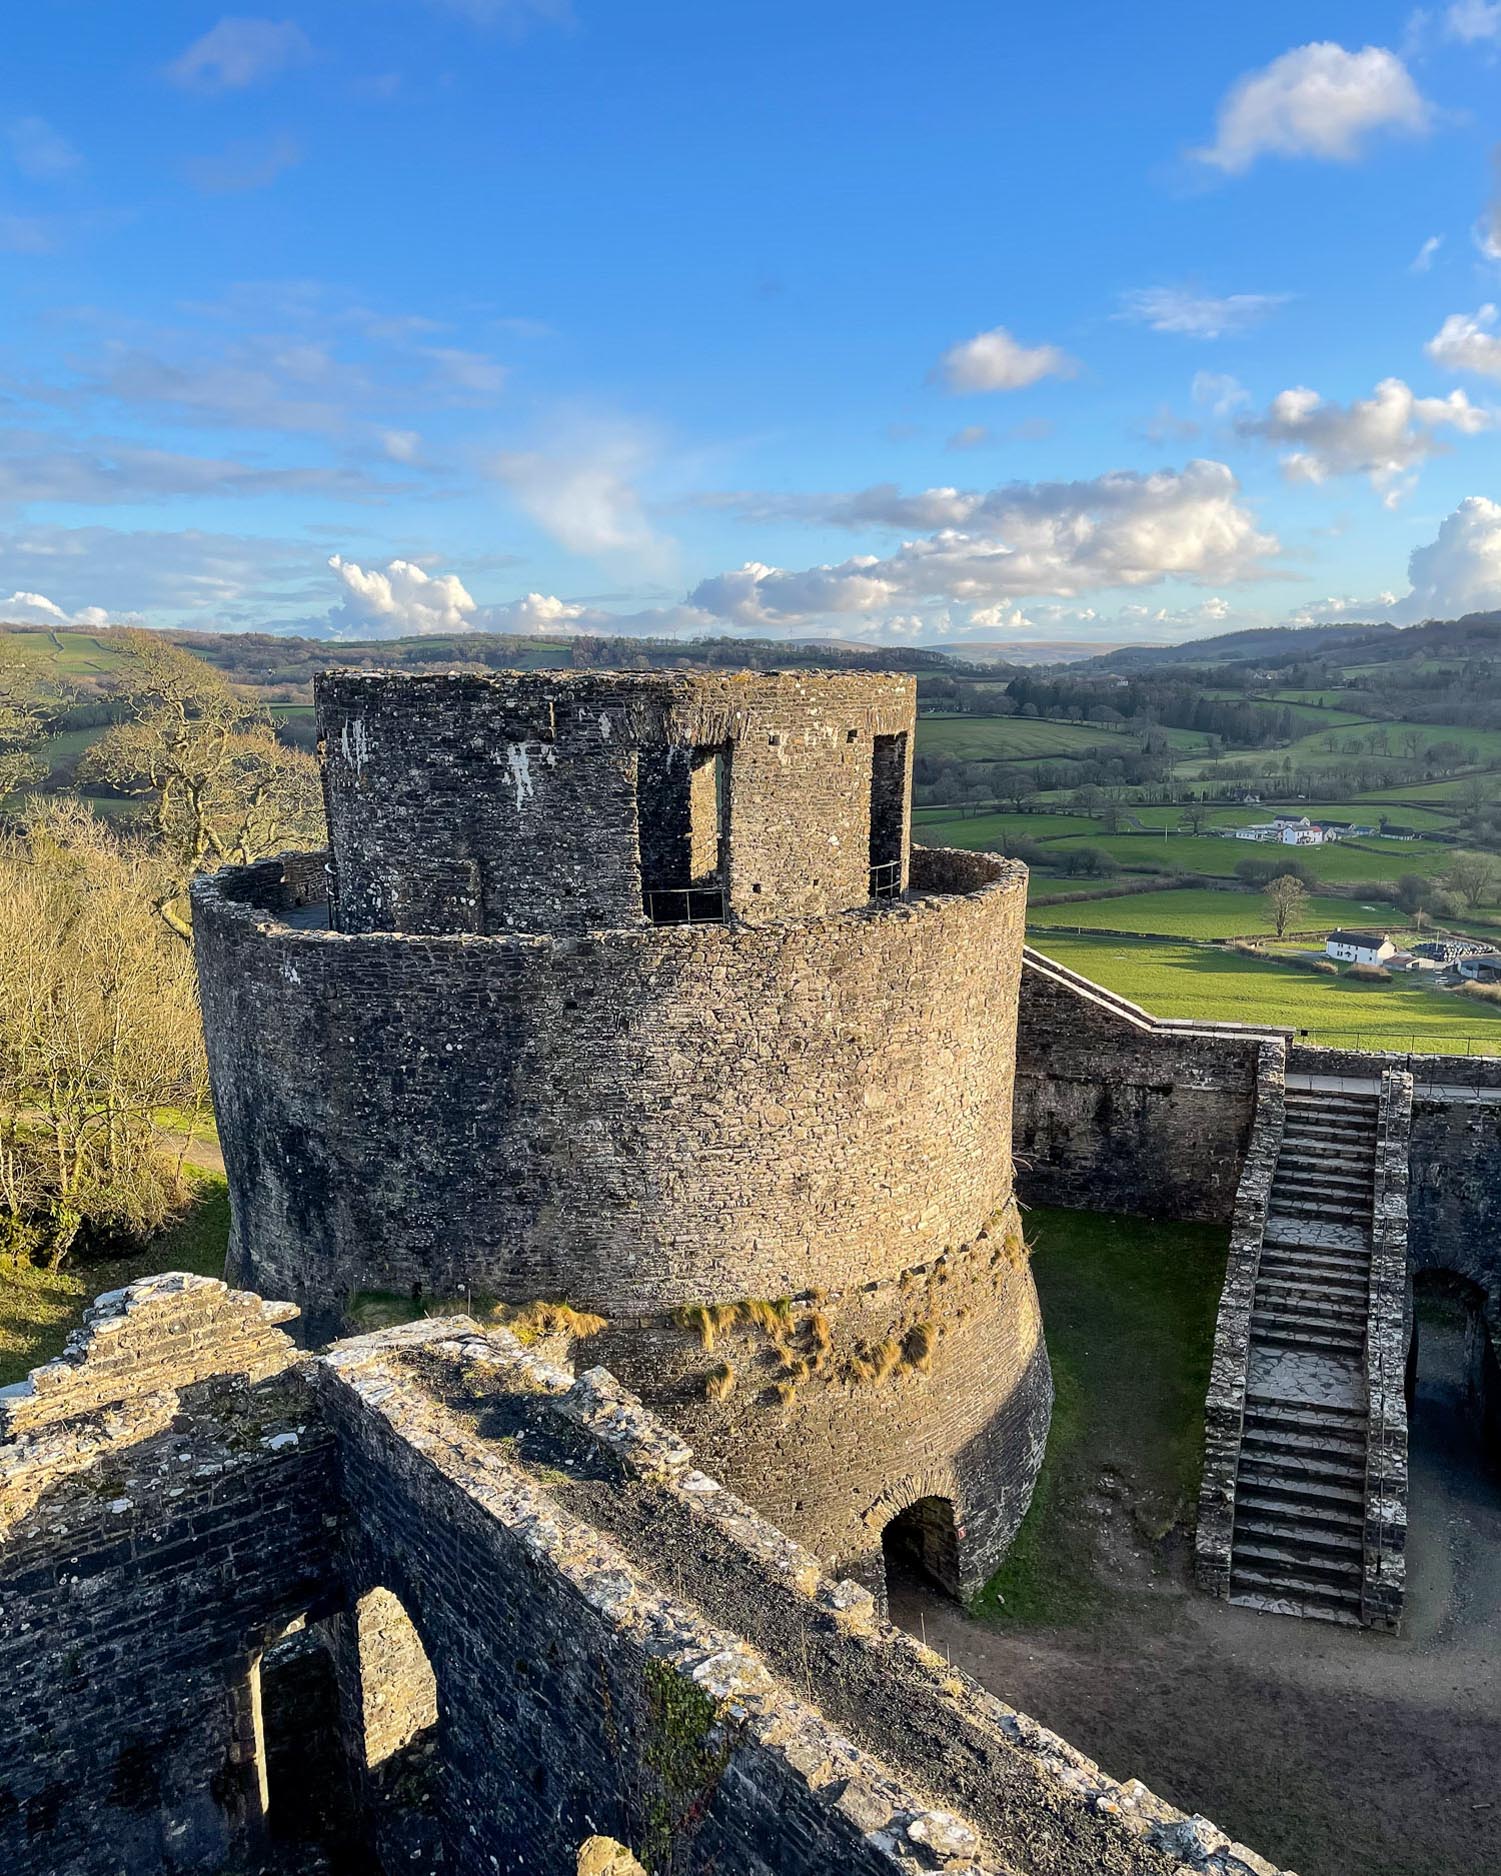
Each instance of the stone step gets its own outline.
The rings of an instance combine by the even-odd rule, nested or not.
[[[1253,1480],[1238,1481],[1235,1502],[1237,1520],[1243,1511],[1246,1516],[1294,1525],[1306,1524],[1354,1535],[1359,1542],[1364,1536],[1364,1507],[1358,1495],[1351,1493],[1341,1497],[1325,1497],[1294,1485],[1266,1487]]]
[[[1348,1270],[1327,1270],[1323,1264],[1300,1264],[1294,1257],[1266,1257],[1264,1252],[1257,1273],[1257,1290],[1264,1286],[1270,1291],[1286,1291],[1289,1296],[1314,1297],[1366,1314],[1366,1292],[1370,1287],[1368,1272]]]
[[[1374,1137],[1363,1128],[1352,1125],[1321,1126],[1303,1118],[1289,1115],[1285,1121],[1281,1141],[1282,1147],[1294,1146],[1299,1151],[1318,1152],[1369,1164],[1374,1158]]]
[[[1364,1334],[1366,1325],[1366,1310],[1358,1298],[1331,1298],[1311,1289],[1259,1282],[1256,1288],[1253,1320],[1264,1315],[1271,1320],[1295,1321],[1312,1325],[1325,1325]]]
[[[1310,1477],[1327,1475],[1329,1482],[1358,1481],[1363,1485],[1366,1459],[1366,1442],[1363,1434],[1354,1440],[1328,1439],[1325,1435],[1290,1426],[1272,1425],[1250,1425],[1244,1430],[1241,1451],[1242,1463],[1274,1466],[1280,1470]]]
[[[1232,1570],[1230,1602],[1235,1605],[1349,1625],[1358,1625],[1360,1620],[1360,1591],[1310,1581],[1288,1574],[1274,1574],[1258,1569]]]
[[[1368,1231],[1372,1206],[1368,1195],[1362,1207],[1334,1201],[1316,1200],[1285,1192],[1274,1178],[1269,1203],[1269,1218],[1283,1219],[1298,1223],[1326,1222],[1331,1224],[1348,1226],[1357,1231]]]
[[[1302,1506],[1323,1505],[1363,1518],[1364,1494],[1360,1469],[1352,1464],[1339,1467],[1332,1461],[1322,1465],[1289,1461],[1287,1454],[1265,1459],[1243,1451],[1237,1478],[1237,1503],[1245,1492],[1252,1494],[1260,1505],[1283,1503]]]
[[[1285,1090],[1285,1104],[1288,1109],[1310,1109],[1321,1112],[1352,1111],[1366,1111],[1374,1116],[1379,1106],[1379,1094],[1350,1091],[1339,1091],[1291,1087]]]
[[[1363,1345],[1363,1333],[1346,1334],[1326,1325],[1312,1326],[1254,1318],[1249,1332],[1252,1347],[1286,1350],[1299,1353],[1347,1359],[1358,1356]]]
[[[1337,1556],[1310,1551],[1302,1544],[1285,1541],[1241,1542],[1237,1536],[1232,1549],[1231,1574],[1233,1587],[1238,1570],[1263,1571],[1270,1575],[1288,1577],[1333,1588],[1352,1589],[1358,1598],[1361,1576],[1362,1553],[1358,1545]]]
[[[1348,1409],[1296,1400],[1247,1394],[1243,1419],[1249,1427],[1305,1435],[1317,1440],[1326,1440],[1336,1447],[1349,1447],[1363,1457],[1367,1438],[1367,1418],[1364,1408]]]
[[[1302,1509],[1278,1503],[1266,1508],[1237,1498],[1233,1539],[1237,1546],[1272,1546],[1345,1566],[1354,1561],[1358,1569],[1363,1553],[1363,1520],[1331,1517],[1326,1513],[1303,1514]]]
[[[1264,1236],[1262,1251],[1262,1267],[1266,1267],[1270,1258],[1273,1267],[1295,1266],[1301,1271],[1325,1273],[1332,1278],[1346,1277],[1366,1281],[1369,1275],[1369,1256],[1347,1249],[1331,1247],[1316,1243],[1291,1242],[1282,1237]]]
[[[1284,1155],[1279,1158],[1274,1171],[1274,1178],[1279,1182],[1294,1185],[1312,1185],[1331,1192],[1355,1196],[1367,1194],[1372,1190],[1373,1180],[1368,1173],[1342,1170],[1313,1160],[1304,1161]]]

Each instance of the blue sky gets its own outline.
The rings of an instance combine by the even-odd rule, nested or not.
[[[875,0],[369,0],[226,15],[211,5],[52,0],[10,18],[0,114],[0,615],[365,634],[464,629],[625,629],[922,642],[1165,639],[1293,618],[1437,616],[1501,604],[1501,0],[1410,7],[1061,4],[1032,13],[970,0],[913,8]]]

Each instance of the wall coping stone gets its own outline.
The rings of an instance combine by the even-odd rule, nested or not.
[[[1253,1126],[1235,1199],[1226,1274],[1217,1319],[1205,1413],[1205,1453],[1195,1536],[1195,1575],[1200,1587],[1221,1599],[1229,1595],[1236,1484],[1247,1388],[1251,1319],[1270,1194],[1284,1126],[1286,1044],[1268,1039],[1260,1045]]]

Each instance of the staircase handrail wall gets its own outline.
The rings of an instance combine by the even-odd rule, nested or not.
[[[1254,1118],[1234,1203],[1226,1275],[1219,1308],[1205,1412],[1205,1453],[1195,1538],[1195,1575],[1200,1588],[1221,1599],[1229,1594],[1237,1474],[1247,1391],[1251,1321],[1271,1189],[1285,1123],[1286,1043],[1269,1037],[1259,1045]]]
[[[1361,1620],[1367,1626],[1394,1631],[1399,1627],[1404,1597],[1408,1483],[1406,1398],[1408,1222],[1408,1163],[1414,1077],[1404,1070],[1387,1068],[1381,1075],[1373,1191],[1372,1246],[1365,1345],[1368,1424],[1364,1510]]]

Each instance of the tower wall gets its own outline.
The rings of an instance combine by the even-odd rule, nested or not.
[[[516,1308],[563,1301],[598,1318],[597,1355],[692,1434],[727,1477],[840,1565],[879,1581],[883,1524],[916,1501],[949,1501],[956,1587],[975,1590],[998,1562],[1023,1513],[1043,1453],[1052,1385],[1012,1190],[1012,1097],[1026,869],[988,855],[908,849],[913,684],[870,676],[396,678],[338,675],[318,682],[332,856],[294,856],[196,882],[193,910],[215,1103],[233,1202],[230,1267],[236,1280],[297,1299],[315,1336],[334,1332],[353,1294],[370,1291]],[[697,923],[661,923],[653,883],[690,900]]]
[[[872,798],[885,805],[884,775],[876,775],[876,737],[902,739],[898,850],[905,853],[915,687],[911,678],[860,674],[621,675],[617,674],[401,675],[362,672],[322,674],[315,689],[337,899],[335,921],[344,932],[573,932],[644,925],[642,854],[653,855],[661,827],[643,824],[643,771],[673,756],[686,780],[694,751],[726,751],[724,881],[730,911],[745,923],[814,915],[865,904],[869,896]],[[677,884],[693,884],[691,865]]]

